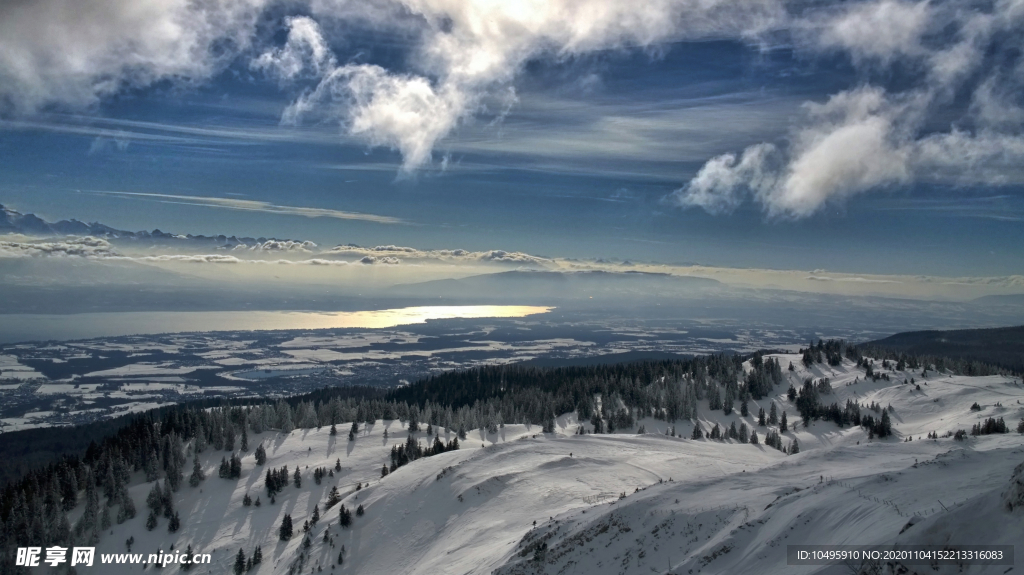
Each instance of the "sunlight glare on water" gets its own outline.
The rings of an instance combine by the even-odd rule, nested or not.
[[[185,332],[351,328],[374,329],[421,323],[431,320],[466,318],[513,318],[545,313],[555,308],[547,306],[479,305],[475,306],[425,306],[391,309],[342,312],[277,311],[177,312],[129,312],[72,314],[68,315],[10,314],[0,316],[0,344],[24,341],[83,339],[98,337]]]

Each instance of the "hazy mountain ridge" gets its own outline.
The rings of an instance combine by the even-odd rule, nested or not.
[[[192,243],[199,245],[227,248],[243,245],[250,245],[272,241],[292,242],[297,240],[260,237],[258,238],[248,237],[227,236],[222,234],[212,236],[185,234],[174,234],[155,229],[151,231],[134,231],[120,230],[98,222],[87,223],[74,219],[48,222],[33,214],[23,214],[0,204],[0,233],[17,233],[32,236],[55,236],[68,235],[100,237],[109,240],[128,242],[152,241],[157,243],[176,244]]]
[[[920,354],[955,357],[999,365],[1018,373],[1024,372],[1024,326],[952,330],[933,330],[906,332],[870,342],[867,344],[898,351]]]

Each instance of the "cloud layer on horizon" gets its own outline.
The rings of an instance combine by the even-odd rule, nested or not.
[[[98,265],[124,263],[145,264],[198,275],[214,281],[228,281],[222,271],[232,269],[245,274],[230,281],[267,281],[302,286],[312,279],[337,287],[354,287],[370,282],[382,286],[494,273],[511,270],[524,270],[573,273],[578,272],[642,273],[714,279],[727,286],[757,290],[775,290],[855,296],[876,296],[921,299],[966,300],[989,295],[1024,294],[1024,275],[945,277],[941,276],[845,273],[822,270],[735,268],[619,261],[546,258],[504,251],[472,252],[465,250],[428,250],[390,245],[373,247],[343,246],[314,252],[304,251],[281,252],[244,250],[224,253],[155,253],[154,249],[121,251],[115,242],[93,237],[38,238],[16,235],[0,236],[0,263],[39,259],[56,262],[84,262]],[[376,269],[388,270],[386,274],[375,278]],[[295,273],[285,274],[278,270],[292,267]]]

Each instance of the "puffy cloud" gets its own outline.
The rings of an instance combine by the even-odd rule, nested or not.
[[[284,81],[290,81],[306,77],[319,77],[336,66],[336,60],[323,36],[319,24],[314,20],[305,16],[287,18],[288,36],[286,44],[282,47],[265,52],[251,62],[251,68],[263,71]]]
[[[397,265],[401,262],[397,257],[383,256],[380,257],[367,255],[362,258],[357,262],[366,265],[373,265],[377,264],[388,265]]]
[[[49,104],[87,107],[123,89],[143,86],[165,79],[192,81],[206,79],[227,64],[235,54],[250,44],[256,20],[264,4],[263,0],[83,0],[73,2],[62,0],[14,0],[0,3],[0,110],[31,112]]]
[[[809,40],[826,49],[833,49],[848,53],[859,63],[877,62],[887,64],[899,57],[923,55],[927,50],[921,43],[931,23],[931,7],[928,1],[912,2],[897,0],[883,0],[874,2],[849,3],[810,17],[803,27],[810,35]]]
[[[805,49],[837,49],[849,53],[856,66],[891,74],[898,61],[905,84],[893,92],[872,84],[838,92],[823,103],[807,103],[803,121],[785,137],[785,144],[763,143],[750,146],[741,155],[725,154],[710,159],[687,184],[666,198],[681,207],[700,207],[714,214],[729,213],[749,196],[760,204],[769,217],[798,218],[809,216],[830,202],[842,202],[857,194],[920,181],[942,181],[963,184],[1024,185],[1024,105],[1019,96],[1024,85],[1024,64],[1007,71],[991,64],[989,60],[1024,50],[1024,40],[1014,30],[1024,26],[1024,1],[996,1],[989,10],[960,11],[940,3],[882,0],[848,4],[803,19],[799,33],[813,41]],[[971,103],[967,108],[957,103],[957,94],[969,94]]]
[[[747,149],[739,162],[731,153],[709,160],[687,186],[675,192],[672,198],[681,206],[698,206],[714,214],[731,212],[744,200],[744,192],[750,192],[770,216],[803,217],[812,214],[826,202],[878,187],[910,180],[910,153],[894,123],[901,109],[889,102],[882,90],[874,87],[864,87],[834,95],[825,104],[807,104],[809,123],[792,135],[787,157],[783,162],[774,144],[758,144]]]
[[[730,213],[744,201],[744,192],[750,188],[760,195],[768,193],[776,184],[778,176],[769,166],[770,161],[777,153],[774,145],[765,143],[749,147],[739,159],[735,154],[728,153],[709,160],[687,186],[676,191],[670,198],[679,205],[686,207],[694,206],[701,207],[712,214]]]
[[[548,263],[552,260],[519,252],[508,252],[501,250],[492,250],[480,253],[477,257],[481,260],[508,263]],[[469,254],[465,257],[471,257]]]
[[[235,249],[241,248],[257,252],[304,252],[309,253],[315,251],[318,245],[313,242],[309,241],[277,240],[268,240],[268,241],[250,246],[238,245]]]

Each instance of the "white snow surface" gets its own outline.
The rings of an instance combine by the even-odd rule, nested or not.
[[[319,503],[322,520],[309,531],[312,544],[298,573],[322,573],[449,574],[759,573],[850,573],[847,566],[787,566],[786,544],[1018,544],[1015,573],[1024,565],[1024,509],[1007,510],[1003,501],[1015,467],[1024,462],[1024,437],[1013,431],[1024,413],[1024,387],[1015,378],[889,372],[893,381],[863,382],[864,372],[851,364],[805,370],[794,355],[781,355],[783,369],[792,361],[797,370],[785,373],[796,385],[806,377],[830,376],[834,390],[822,402],[844,404],[847,398],[890,405],[896,437],[871,441],[864,430],[821,421],[783,434],[784,444],[798,438],[802,452],[789,456],[768,446],[690,439],[691,423],[675,422],[676,438],[664,434],[670,423],[649,418],[639,421],[649,433],[574,435],[579,425],[573,413],[558,417],[556,434],[542,434],[539,426],[507,425],[493,435],[474,429],[459,450],[417,460],[381,478],[392,445],[404,442],[408,434],[400,421],[380,421],[364,427],[353,442],[347,439],[350,423],[339,424],[336,437],[326,428],[251,434],[240,480],[217,478],[217,464],[229,453],[206,450],[201,456],[208,478],[196,489],[184,483],[174,499],[184,526],[174,535],[163,518],[153,532],[145,529],[147,483],[131,487],[139,516],[103,534],[96,553],[124,553],[126,538],[135,536],[133,552],[147,554],[192,546],[195,552],[213,554],[213,564],[195,567],[190,573],[230,573],[239,548],[248,556],[261,544],[264,560],[249,573],[267,575],[287,572],[302,556],[303,524]],[[709,411],[705,400],[699,404],[703,428],[743,419],[763,440],[766,428],[756,426],[756,411],[774,400],[792,423],[800,421],[783,384],[775,397],[751,403],[749,418]],[[965,429],[988,417],[1004,417],[1012,432],[959,440],[923,438],[926,433]],[[267,468],[301,468],[302,488],[289,484],[271,506],[263,481]],[[362,504],[367,512],[347,529],[339,527],[337,506],[325,511],[324,502],[332,485],[337,485],[349,510]],[[1004,573],[1010,566],[912,567],[910,573]],[[285,513],[294,518],[295,536],[280,542],[277,530]],[[140,566],[102,565],[79,572],[138,573]],[[316,486],[312,478],[315,467],[334,469],[337,461],[342,469]],[[269,454],[265,466],[256,466],[251,452],[261,441]],[[246,492],[263,505],[244,507],[241,502]],[[342,544],[346,551],[344,565],[336,564]],[[901,382],[913,376],[923,389]],[[169,565],[161,573],[178,573],[179,566]],[[440,429],[442,441],[455,435]],[[334,545],[322,540],[328,530]],[[420,442],[428,440],[421,424]]]

